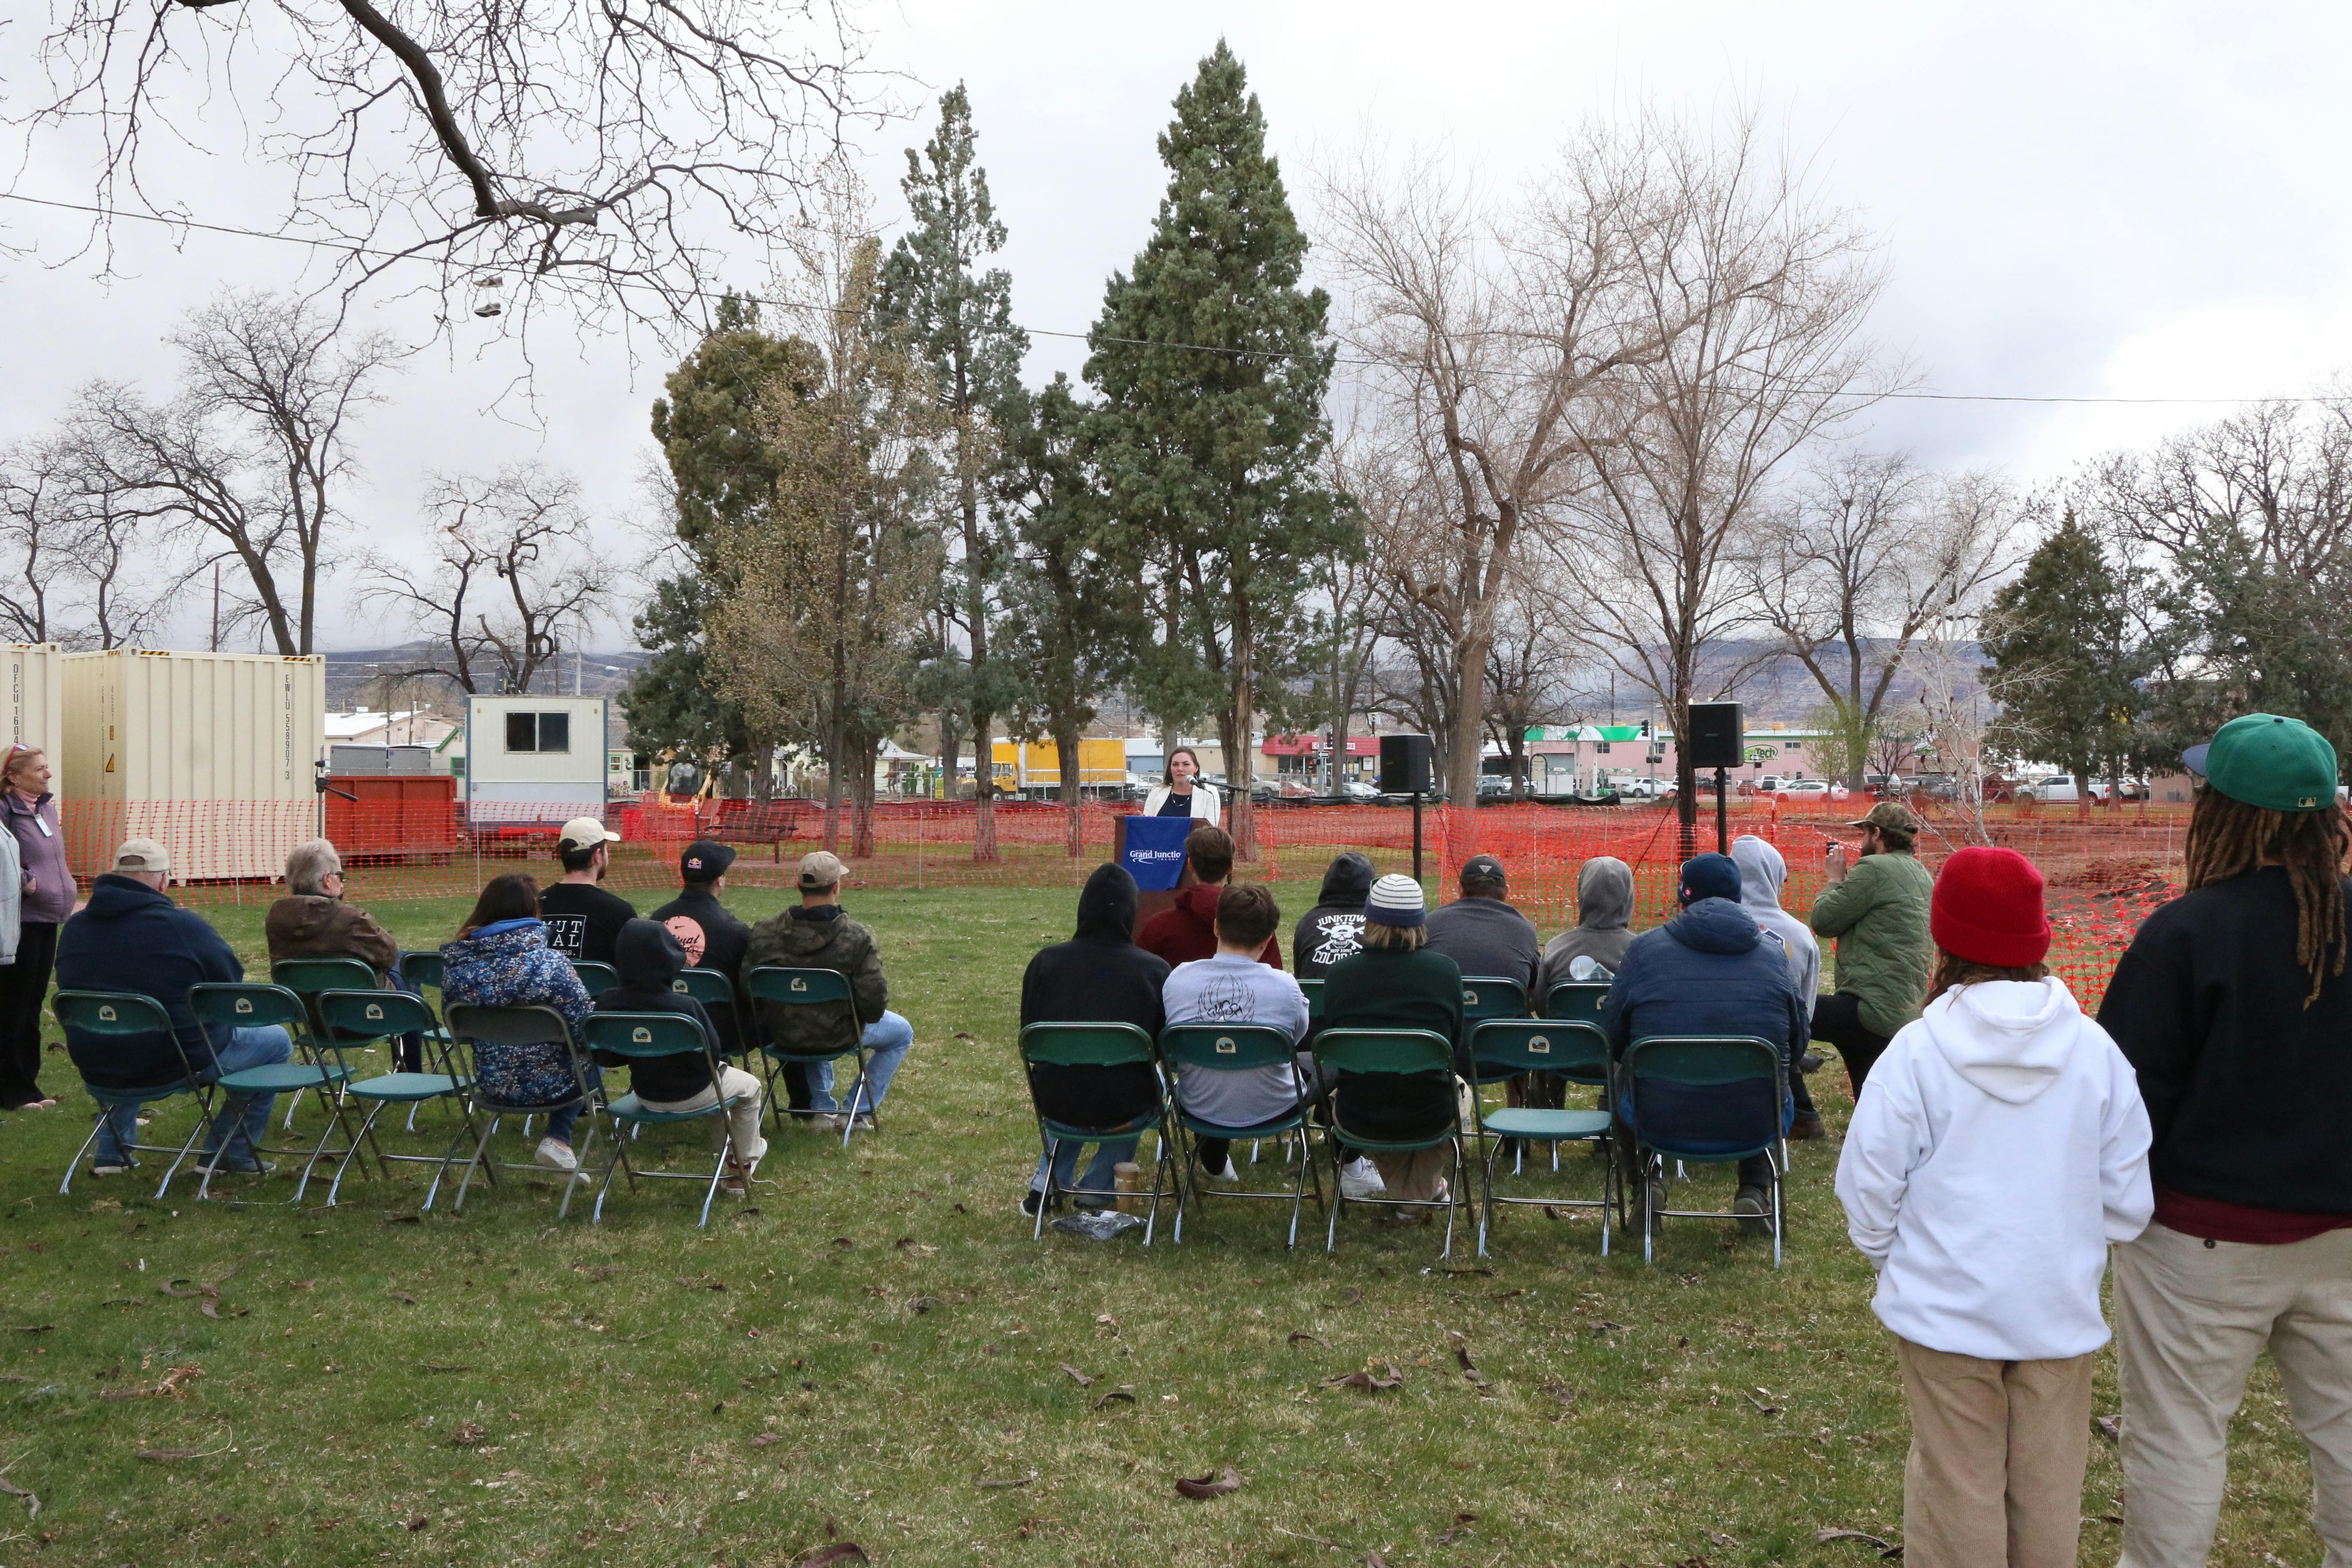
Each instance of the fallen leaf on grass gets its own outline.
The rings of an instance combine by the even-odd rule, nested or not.
[[[929,1296],[918,1296],[910,1299],[906,1304],[907,1311],[916,1315],[922,1315],[933,1310],[939,1303],[936,1298]]]
[[[761,1448],[785,1440],[783,1435],[772,1432],[761,1432],[754,1436],[751,1441],[751,1446],[756,1448]]]
[[[724,1282],[710,1276],[698,1277],[674,1277],[674,1283],[682,1288],[692,1289],[704,1289],[724,1292],[728,1288]]]
[[[1752,1394],[1743,1392],[1743,1396],[1763,1415],[1769,1416],[1780,1414],[1780,1407],[1759,1399]]]
[[[1392,1389],[1401,1385],[1403,1380],[1401,1371],[1392,1362],[1383,1362],[1389,1375],[1385,1378],[1376,1377],[1368,1368],[1326,1380],[1326,1386],[1343,1386],[1369,1392]]]
[[[1138,1403],[1133,1385],[1120,1385],[1093,1401],[1092,1409],[1099,1410],[1115,1402],[1123,1402],[1132,1405]]]
[[[1482,1389],[1491,1386],[1488,1380],[1479,1372],[1465,1346],[1456,1345],[1455,1352],[1457,1361],[1467,1381],[1475,1387]]]
[[[1709,1542],[1719,1548],[1728,1550],[1737,1548],[1739,1543],[1737,1539],[1721,1531],[1709,1531],[1707,1533]]]
[[[1604,1337],[1610,1332],[1618,1331],[1625,1331],[1627,1326],[1611,1321],[1603,1320],[1592,1324],[1592,1331],[1596,1336]]]
[[[975,1481],[975,1486],[982,1489],[998,1489],[1020,1488],[1032,1484],[1036,1479],[1036,1472],[1033,1471],[1020,1478],[999,1479],[980,1479]]]
[[[1442,1547],[1452,1543],[1462,1536],[1471,1533],[1469,1528],[1477,1517],[1474,1512],[1456,1512],[1452,1526],[1433,1539],[1433,1545]]]
[[[1304,1342],[1325,1346],[1327,1342],[1322,1341],[1317,1336],[1304,1331],[1294,1331],[1288,1336],[1286,1344],[1295,1345]]]
[[[795,1561],[795,1568],[829,1568],[833,1565],[848,1563],[864,1563],[871,1561],[859,1546],[853,1542],[838,1542],[817,1549]]]
[[[416,1214],[390,1215],[379,1222],[383,1225],[421,1225],[421,1215]],[[422,1523],[411,1526],[413,1528],[422,1528]]]
[[[572,1270],[580,1273],[593,1280],[601,1281],[623,1270],[625,1266],[618,1264],[606,1264],[592,1266],[574,1264]]]
[[[1379,1551],[1374,1550],[1368,1554],[1365,1568],[1390,1568],[1386,1559]]]
[[[1576,1391],[1554,1380],[1539,1385],[1542,1392],[1551,1394],[1564,1409],[1572,1407],[1577,1398]]]
[[[2094,1424],[2102,1436],[2111,1443],[2119,1443],[2122,1426],[2121,1415],[2096,1417]]]
[[[1443,1267],[1434,1271],[1448,1277],[1493,1277],[1495,1271],[1492,1268],[1484,1266],[1468,1266],[1465,1267]]]
[[[1059,1363],[1059,1370],[1069,1376],[1082,1388],[1090,1386],[1097,1379],[1066,1363]]]
[[[9,1481],[5,1475],[0,1475],[0,1493],[25,1500],[27,1507],[27,1518],[37,1517],[41,1508],[40,1500],[36,1494]]]
[[[417,1304],[415,1298],[404,1291],[394,1289],[388,1289],[385,1293],[388,1298],[407,1305],[414,1306]]]
[[[1813,1532],[1811,1538],[1817,1544],[1844,1540],[1859,1541],[1875,1550],[1882,1559],[1893,1559],[1902,1554],[1903,1547],[1898,1544],[1892,1544],[1881,1538],[1863,1531],[1842,1529],[1822,1529]]]
[[[405,1530],[411,1532],[420,1531],[428,1527],[429,1520],[426,1516],[417,1515],[404,1521]]]
[[[1363,1293],[1360,1288],[1353,1285],[1343,1287],[1342,1295],[1343,1304],[1352,1305],[1360,1303],[1363,1299]]]
[[[37,1333],[54,1331],[55,1324],[43,1323],[39,1324],[11,1326],[7,1331],[25,1333]]]
[[[450,1440],[454,1446],[471,1447],[480,1444],[487,1436],[487,1430],[481,1424],[467,1420],[457,1428]]]
[[[204,1374],[199,1364],[190,1363],[171,1368],[156,1384],[130,1388],[101,1391],[100,1400],[114,1401],[155,1397],[176,1398],[184,1396],[190,1384]]]
[[[1201,1500],[1224,1495],[1239,1489],[1244,1483],[1236,1469],[1226,1466],[1221,1474],[1213,1473],[1198,1478],[1179,1478],[1174,1484],[1179,1494],[1189,1499]]]

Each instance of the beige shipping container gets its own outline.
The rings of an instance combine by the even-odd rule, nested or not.
[[[35,747],[47,752],[53,770],[61,766],[62,733],[61,652],[57,643],[0,645],[0,750],[15,742]]]
[[[104,855],[106,837],[155,838],[172,852],[175,875],[185,880],[266,878],[279,873],[288,848],[318,830],[316,765],[324,751],[324,658],[120,649],[61,657],[66,716],[60,794],[93,816],[93,852]]]

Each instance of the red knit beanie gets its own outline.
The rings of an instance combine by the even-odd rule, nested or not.
[[[2040,963],[2048,952],[2053,932],[2043,911],[2043,879],[2032,863],[2015,850],[1972,846],[1954,853],[1946,861],[1935,883],[1930,915],[1931,936],[1939,949],[1964,960],[2000,968],[2022,968]]]

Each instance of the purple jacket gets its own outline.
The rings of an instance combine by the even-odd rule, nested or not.
[[[68,866],[57,805],[52,794],[44,793],[29,806],[16,790],[0,790],[0,813],[17,842],[25,879],[37,883],[38,891],[25,896],[21,917],[26,923],[63,923],[72,912],[79,889]]]

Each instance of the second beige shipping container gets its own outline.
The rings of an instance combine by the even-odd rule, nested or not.
[[[43,750],[54,770],[60,765],[63,742],[60,724],[63,704],[60,686],[62,656],[57,643],[0,645],[0,751],[14,743]]]

